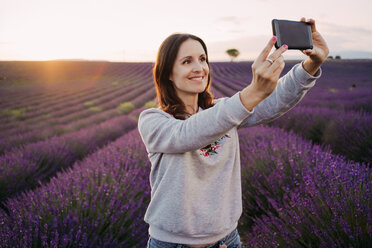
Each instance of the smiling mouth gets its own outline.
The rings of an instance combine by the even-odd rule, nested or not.
[[[204,78],[204,76],[198,76],[200,77],[195,77],[189,78],[187,79],[194,81],[202,81]]]

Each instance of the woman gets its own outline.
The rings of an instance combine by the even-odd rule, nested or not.
[[[150,174],[151,200],[145,215],[144,220],[150,225],[148,247],[152,248],[167,247],[241,247],[240,237],[237,230],[238,221],[242,212],[239,144],[237,128],[248,127],[268,122],[282,115],[299,102],[309,89],[314,86],[315,80],[321,76],[320,66],[326,59],[329,52],[326,43],[316,29],[314,20],[310,19],[314,49],[303,51],[308,57],[304,62],[297,64],[284,76],[278,79],[284,67],[284,61],[282,55],[287,49],[286,44],[269,54],[276,41],[276,37],[272,38],[252,65],[253,77],[252,81],[246,88],[229,98],[214,99],[210,92],[211,80],[207,49],[203,41],[198,37],[188,34],[173,34],[164,41],[159,49],[154,69],[154,78],[157,95],[160,107],[144,110],[139,117],[138,127],[152,165]],[[305,17],[300,19],[305,23]]]

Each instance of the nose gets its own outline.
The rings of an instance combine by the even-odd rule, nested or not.
[[[195,64],[194,62],[193,71],[194,72],[199,72],[203,70],[203,66],[200,62],[196,62]]]

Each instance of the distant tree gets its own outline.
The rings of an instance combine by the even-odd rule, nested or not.
[[[238,57],[240,53],[237,49],[233,48],[231,49],[226,50],[226,53],[230,56],[231,60],[231,62],[232,62],[234,58]]]
[[[340,55],[336,55],[335,58],[336,59],[341,59],[341,56]]]
[[[333,56],[328,56],[327,59],[333,59]]]

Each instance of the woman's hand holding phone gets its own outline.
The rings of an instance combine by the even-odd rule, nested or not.
[[[317,30],[315,24],[315,20],[311,19],[306,20],[303,16],[300,21],[302,22],[306,22],[310,23],[311,27],[313,43],[313,49],[302,50],[302,54],[303,53],[308,56],[308,58],[304,63],[304,68],[309,74],[314,75],[318,70],[323,62],[326,60],[329,53],[329,49],[326,42]]]
[[[254,62],[251,67],[252,67],[253,78],[251,84],[241,91],[240,95],[243,105],[250,111],[260,102],[272,93],[275,89],[280,75],[284,68],[284,59],[282,55],[288,48],[285,44],[279,48],[269,55],[276,41],[275,35],[268,43]]]

